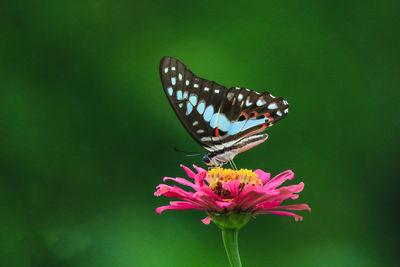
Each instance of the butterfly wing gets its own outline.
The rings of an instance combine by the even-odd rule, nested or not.
[[[217,129],[216,133],[211,139],[220,141],[225,147],[229,147],[244,138],[271,127],[273,124],[282,119],[287,115],[289,106],[288,102],[282,97],[277,98],[267,92],[261,93],[244,88],[233,87],[228,90],[225,98],[221,104],[218,115],[214,123],[211,124],[212,128]]]
[[[160,74],[163,87],[169,101],[174,110],[181,122],[194,139],[205,148],[210,151],[214,151],[229,147],[241,140],[249,136],[266,129],[287,115],[289,105],[284,98],[276,98],[267,92],[261,94],[255,91],[244,88],[233,87],[229,89],[217,83],[198,77],[186,66],[181,62],[174,58],[170,57],[164,57],[160,63]]]
[[[163,57],[160,63],[160,75],[162,84],[167,97],[178,118],[189,133],[195,140],[205,148],[210,151],[216,150],[221,148],[219,140],[205,140],[204,137],[212,136],[214,131],[209,123],[213,115],[218,109],[227,92],[227,88],[217,83],[198,77],[185,65],[177,59],[170,57]]]

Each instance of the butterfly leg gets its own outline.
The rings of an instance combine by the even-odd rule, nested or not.
[[[237,170],[237,167],[233,160],[230,160],[229,162],[232,168],[232,169]]]
[[[237,171],[237,168],[235,162],[232,160],[233,165]]]
[[[235,170],[234,165],[233,165],[231,160],[229,160],[229,163],[232,169]]]
[[[236,170],[238,170],[237,166],[236,165],[232,159],[232,162]]]

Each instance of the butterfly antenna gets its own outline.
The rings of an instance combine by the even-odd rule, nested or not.
[[[174,146],[174,150],[177,152],[183,153],[187,153],[184,155],[190,157],[194,156],[198,156],[202,155],[200,153],[190,152],[184,151],[179,149],[175,147]]]

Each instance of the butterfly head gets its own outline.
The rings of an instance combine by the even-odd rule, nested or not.
[[[228,152],[221,150],[221,151],[217,151],[208,153],[205,155],[204,155],[202,159],[203,163],[209,166],[220,167],[224,165],[230,160],[232,160],[236,153]]]
[[[202,159],[203,163],[209,166],[213,166],[218,167],[223,165],[226,163],[216,155],[214,154],[216,153],[206,153],[208,154],[204,155]]]
[[[209,166],[212,166],[219,167],[225,164],[226,163],[225,160],[224,160],[220,158],[216,155],[212,155],[212,153],[207,153],[209,154],[204,155],[202,159],[203,163]]]
[[[208,155],[207,153],[206,155],[204,155],[202,159],[203,163],[205,163],[207,165],[213,165],[211,164],[211,160]]]

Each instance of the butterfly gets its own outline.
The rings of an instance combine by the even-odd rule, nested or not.
[[[274,97],[269,92],[260,93],[246,88],[232,87],[228,89],[224,86],[212,81],[197,76],[183,63],[172,57],[163,57],[160,62],[159,70],[162,84],[168,100],[180,121],[192,137],[209,152],[202,159],[206,165],[220,167],[229,162],[233,164],[233,158],[238,154],[254,147],[266,141],[268,134],[261,133],[267,129],[287,115],[289,106],[288,102],[283,97]]]

